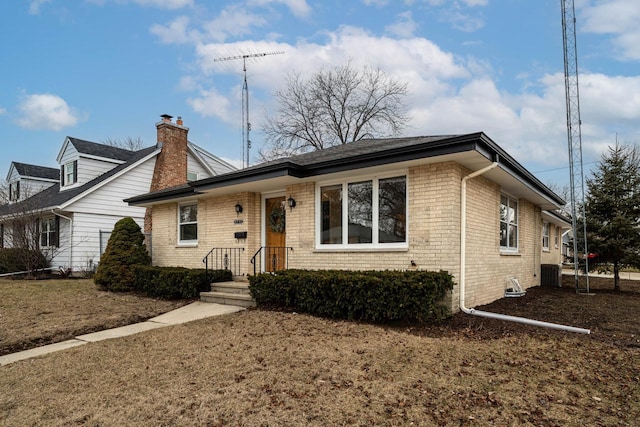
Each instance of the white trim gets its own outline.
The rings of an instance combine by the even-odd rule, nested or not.
[[[519,199],[508,194],[509,193],[501,192],[500,197],[504,196],[508,199],[508,203],[511,200],[516,202],[516,219],[515,223],[517,231],[516,240],[516,247],[502,246],[500,240],[500,235],[499,236],[500,254],[508,254],[519,253],[519,249],[520,245],[519,243],[520,237],[520,229],[521,225],[519,220],[520,212]],[[507,214],[507,243],[508,245],[509,234],[508,232],[509,228],[508,213]],[[499,226],[503,222],[500,217],[500,210],[498,213]],[[499,205],[503,205],[500,199],[499,201]],[[500,226],[498,230],[500,234],[500,228]]]
[[[393,250],[409,250],[409,228],[410,218],[409,205],[409,174],[407,168],[378,174],[364,174],[336,180],[317,181],[315,191],[315,204],[314,251],[325,252],[359,252]],[[405,242],[379,243],[379,181],[396,177],[405,177]],[[348,217],[348,185],[370,180],[372,184],[372,243],[349,244],[349,231],[348,220],[345,227],[345,217]],[[342,217],[343,221],[342,232],[342,244],[321,244],[322,228],[321,187],[332,185],[342,185]]]
[[[198,200],[197,200],[191,202],[177,203],[177,233],[176,246],[179,247],[191,246],[192,247],[197,246],[199,241],[198,237],[194,240],[181,240],[181,236],[180,229],[182,225],[180,213],[182,207],[191,206],[196,206],[196,232],[198,236],[200,235],[199,231],[200,220],[198,216],[199,210],[199,204]],[[187,222],[183,224],[190,225],[194,223],[193,222]]]
[[[153,152],[127,167],[123,169],[119,172],[93,186],[69,200],[60,205],[58,208],[63,209],[74,203],[79,200],[87,196],[100,188],[118,178],[129,171],[133,168],[145,162],[160,153],[161,150],[155,150]],[[108,171],[104,173],[110,173]]]
[[[542,250],[548,252],[550,251],[550,240],[551,236],[550,223],[545,221],[543,221],[541,233],[542,241]],[[545,245],[545,237],[546,237],[547,243],[545,247]],[[546,227],[546,232],[547,230],[546,236],[545,235],[545,225]]]

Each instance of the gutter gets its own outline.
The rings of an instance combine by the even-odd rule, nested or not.
[[[69,256],[68,254],[69,261],[69,265],[68,266],[69,270],[72,270],[72,255],[73,241],[72,243],[73,235],[73,219],[56,212],[53,208],[51,211],[52,215],[53,214],[68,221],[69,221],[70,226],[69,233]],[[58,230],[59,235],[60,237],[60,230]]]
[[[514,322],[535,326],[557,329],[575,333],[590,334],[590,330],[581,328],[546,322],[520,317],[494,313],[477,310],[473,308],[466,308],[465,303],[466,273],[466,185],[468,180],[483,174],[499,165],[499,158],[496,154],[496,159],[492,164],[463,177],[461,181],[461,209],[460,220],[461,224],[460,243],[460,296],[459,302],[460,310],[467,314],[482,317]]]

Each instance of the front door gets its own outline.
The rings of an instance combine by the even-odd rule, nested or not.
[[[285,196],[279,197],[269,198],[265,200],[265,224],[266,228],[265,232],[264,269],[267,272],[271,272],[285,269],[287,253],[286,244],[286,207]]]

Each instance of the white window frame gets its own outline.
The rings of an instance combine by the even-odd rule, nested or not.
[[[548,222],[543,222],[542,229],[542,248],[545,252],[550,250],[550,223]]]
[[[78,179],[77,162],[72,160],[64,164],[64,186],[70,186],[77,183]]]
[[[500,251],[504,253],[518,253],[519,251],[520,224],[519,217],[520,210],[519,207],[519,200],[505,193],[501,193],[500,198],[499,205],[502,205],[502,197],[505,197],[507,199],[508,207],[512,207],[511,202],[513,202],[515,206],[515,223],[506,222],[507,226],[507,246],[503,246],[500,241]],[[508,242],[509,228],[513,227],[515,224],[516,230],[516,246],[514,247],[508,246]],[[503,223],[503,222],[500,216],[500,209],[498,212],[499,225]],[[499,227],[499,233],[501,228]],[[500,234],[498,237],[500,238]]]
[[[41,248],[51,248],[56,247],[56,243],[57,237],[54,236],[60,231],[56,229],[56,221],[55,217],[49,217],[40,219],[39,230],[39,243]],[[43,235],[47,236],[46,237],[46,244],[43,244],[42,239]]]
[[[199,178],[199,173],[197,172],[187,171],[187,181],[189,182],[193,181],[197,181]],[[189,176],[192,175],[196,177],[193,179],[189,179]]]
[[[198,218],[198,212],[199,208],[198,205],[198,201],[192,201],[178,204],[177,213],[177,241],[179,246],[197,246],[198,242],[198,238],[189,240],[181,240],[181,226],[186,225],[196,225],[196,234],[199,235]],[[181,222],[181,209],[188,206],[196,206],[196,221],[185,222]]]
[[[409,246],[409,177],[408,170],[400,170],[383,174],[353,176],[346,179],[325,181],[316,183],[315,206],[315,249],[319,251],[355,251],[388,250],[407,250]],[[405,242],[379,243],[379,180],[404,176],[405,180]],[[348,243],[349,232],[348,221],[348,184],[372,181],[372,243]],[[322,221],[321,188],[334,185],[342,185],[342,244],[322,244]]]
[[[560,226],[559,228],[556,224],[555,229],[555,236],[554,238],[555,246],[556,250],[559,246],[560,236]]]

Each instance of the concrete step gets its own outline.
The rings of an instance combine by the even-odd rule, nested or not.
[[[249,294],[230,293],[228,292],[210,291],[212,292],[201,292],[200,297],[201,301],[206,302],[245,307],[254,307],[256,304]]]
[[[227,282],[217,282],[211,283],[211,292],[222,292],[229,293],[244,294],[249,295],[248,282],[234,281]]]

